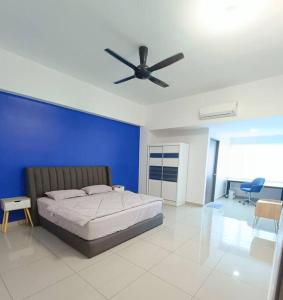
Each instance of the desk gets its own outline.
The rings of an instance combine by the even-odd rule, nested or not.
[[[267,182],[264,184],[264,188],[268,188],[279,189],[281,190],[281,201],[283,201],[283,183],[281,182],[275,183],[271,182]],[[228,198],[230,187],[230,186],[232,182],[239,183],[250,182],[250,180],[238,179],[228,178],[227,181],[227,183],[225,197]]]

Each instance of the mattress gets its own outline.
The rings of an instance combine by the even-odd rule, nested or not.
[[[154,201],[118,212],[92,220],[83,226],[81,226],[62,216],[57,216],[50,212],[48,208],[50,205],[54,204],[54,200],[46,197],[42,197],[37,199],[38,211],[39,215],[51,222],[63,228],[85,240],[93,240],[113,233],[118,231],[123,230],[137,223],[153,217],[161,213],[162,213],[162,199],[158,198]]]

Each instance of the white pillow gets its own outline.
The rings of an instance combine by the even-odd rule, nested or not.
[[[77,197],[83,196],[87,196],[86,195],[85,191],[81,190],[73,189],[69,189],[71,190],[61,190],[46,192],[45,194],[50,198],[57,201],[60,200]]]
[[[110,192],[112,191],[112,187],[105,185],[91,185],[93,186],[88,186],[81,189],[84,191],[89,195],[103,193]]]

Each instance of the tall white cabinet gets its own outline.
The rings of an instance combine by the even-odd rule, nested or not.
[[[187,184],[188,165],[189,145],[184,143],[172,143],[168,144],[157,144],[148,146],[148,151],[147,184],[147,193],[150,195],[161,197],[169,204],[177,206],[184,204],[186,200]]]

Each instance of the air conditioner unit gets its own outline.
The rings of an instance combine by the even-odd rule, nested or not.
[[[199,113],[199,117],[201,120],[226,117],[236,116],[237,114],[237,109],[238,103],[236,102],[231,102],[227,103],[219,104],[211,106],[207,106],[200,108]]]

